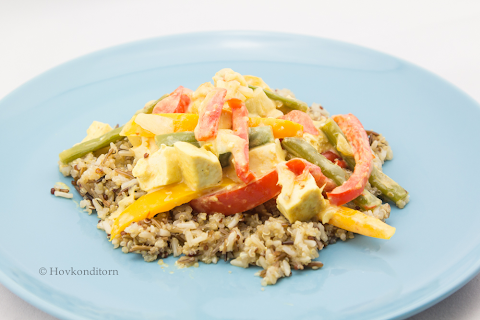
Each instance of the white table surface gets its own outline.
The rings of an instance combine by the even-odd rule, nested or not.
[[[244,0],[240,2],[223,0],[215,1],[195,1],[105,0],[101,1],[85,0],[0,0],[0,99],[28,80],[53,67],[72,59],[97,50],[131,41],[165,35],[188,32],[220,30],[254,30],[287,32],[319,36],[354,43],[396,56],[414,63],[446,79],[464,91],[476,100],[480,102],[480,1],[449,0],[357,1],[312,1],[298,0],[280,1]],[[411,318],[415,320],[480,319],[480,275],[443,301]],[[56,319],[23,301],[0,284],[0,318],[5,320],[18,319]]]

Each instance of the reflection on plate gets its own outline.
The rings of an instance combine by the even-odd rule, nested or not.
[[[101,51],[70,62],[45,73],[16,90],[0,102],[0,122],[5,145],[1,165],[3,203],[0,239],[0,279],[8,288],[27,301],[59,318],[78,319],[212,318],[225,319],[289,318],[358,319],[404,318],[426,308],[456,290],[476,274],[480,267],[480,235],[476,230],[480,217],[471,200],[475,198],[480,174],[464,162],[464,153],[474,160],[479,154],[477,138],[480,134],[480,110],[475,102],[444,81],[404,61],[357,46],[307,36],[251,32],[219,32],[166,37],[133,43]],[[70,182],[59,173],[56,165],[58,153],[81,139],[92,119],[112,124],[123,123],[147,101],[156,98],[180,85],[193,88],[222,67],[230,67],[243,74],[260,74],[269,85],[290,88],[302,101],[322,103],[332,114],[352,112],[361,119],[366,128],[385,134],[394,151],[394,160],[384,169],[412,194],[411,203],[403,210],[393,209],[389,223],[398,229],[390,242],[358,236],[354,240],[336,244],[320,252],[320,260],[326,265],[321,269],[302,272],[262,291],[259,278],[253,276],[253,270],[245,270],[223,263],[186,269],[176,269],[172,258],[166,260],[168,268],[145,263],[139,255],[127,255],[112,249],[103,232],[95,229],[97,217],[85,215],[72,201],[49,196],[49,190],[56,181]],[[117,270],[119,275],[58,275],[57,270]]]

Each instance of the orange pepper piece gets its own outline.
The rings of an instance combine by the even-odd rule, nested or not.
[[[272,127],[273,133],[275,138],[296,137],[301,137],[303,134],[303,125],[287,120],[270,118],[250,117],[248,123],[249,127],[267,126],[267,125]]]

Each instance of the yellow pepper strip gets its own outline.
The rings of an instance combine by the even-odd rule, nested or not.
[[[174,128],[174,132],[194,131],[198,121],[198,114],[176,113],[169,113],[167,114],[153,114],[156,115],[161,116],[169,118],[173,120]],[[149,131],[144,129],[139,125],[135,121],[136,114],[124,127],[120,135],[123,136],[130,136],[151,137],[155,137],[155,134]]]
[[[135,115],[125,124],[121,132],[120,131],[120,136],[129,136],[148,137],[156,137],[154,136],[156,135],[149,131],[144,129],[135,122],[136,115]]]
[[[328,205],[318,214],[318,218],[324,223],[328,223],[342,229],[363,235],[376,238],[385,239],[390,239],[394,234],[397,229],[389,225],[376,218],[367,215],[359,211],[341,206]]]
[[[303,134],[303,126],[297,123],[287,120],[270,118],[250,117],[248,123],[249,127],[267,126],[267,125],[272,127],[273,133],[275,138],[297,137],[301,137]]]
[[[157,115],[169,118],[173,120],[174,124],[174,128],[175,132],[195,131],[194,130],[197,125],[199,117],[198,114],[186,113],[170,113],[166,114],[157,114]]]
[[[138,199],[124,210],[115,220],[112,228],[110,240],[114,239],[114,238],[128,227],[131,223],[140,221],[148,218],[152,218],[159,213],[168,211],[178,206],[188,202],[203,195],[210,193],[218,189],[224,188],[235,185],[233,181],[227,178],[225,178],[220,184],[214,187],[196,191],[191,190],[185,183],[181,183],[165,186],[161,189],[143,196]]]

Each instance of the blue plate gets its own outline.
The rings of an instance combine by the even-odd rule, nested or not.
[[[1,133],[5,143],[1,157],[2,197],[0,244],[0,281],[21,298],[56,317],[70,319],[175,319],[198,318],[229,319],[389,319],[408,317],[436,303],[462,286],[478,272],[480,267],[480,216],[474,201],[478,192],[479,171],[474,169],[475,160],[480,156],[480,109],[474,101],[445,81],[402,60],[358,46],[306,36],[258,32],[214,32],[165,37],[132,43],[94,53],[54,68],[17,89],[0,102]],[[113,250],[104,233],[96,229],[97,218],[81,211],[73,201],[54,197],[48,193],[56,181],[70,182],[57,171],[58,153],[82,139],[89,124],[94,120],[116,124],[125,123],[146,101],[157,98],[181,85],[194,89],[224,67],[229,67],[241,73],[258,75],[274,88],[290,88],[302,101],[322,103],[332,114],[353,112],[370,129],[385,134],[395,152],[394,160],[386,164],[385,171],[411,193],[411,203],[403,210],[393,209],[388,223],[398,228],[395,237],[387,241],[358,236],[354,240],[333,245],[320,252],[320,260],[326,265],[320,270],[299,272],[262,291],[256,268],[241,269],[222,262],[197,268],[176,269],[173,258],[166,259],[167,267],[143,262],[141,256]]]

